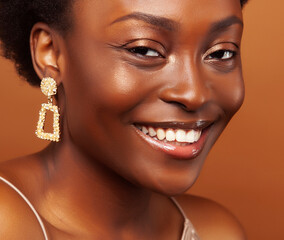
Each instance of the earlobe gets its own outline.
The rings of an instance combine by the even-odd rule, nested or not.
[[[34,69],[41,80],[44,77],[52,77],[58,81],[60,81],[60,69],[58,65],[59,50],[54,31],[45,23],[36,23],[32,29],[30,37],[30,43],[31,53]]]

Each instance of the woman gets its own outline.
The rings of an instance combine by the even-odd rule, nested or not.
[[[0,169],[0,203],[1,239],[115,239],[119,240],[140,239],[245,239],[242,228],[231,214],[214,202],[198,197],[181,194],[191,187],[198,176],[206,156],[216,140],[243,101],[244,91],[241,68],[240,45],[243,25],[242,20],[242,7],[245,1],[235,0],[163,0],[147,1],[119,0],[9,1],[0,0],[1,38],[5,56],[15,61],[19,73],[33,85],[42,85],[43,93],[47,95],[49,105],[44,105],[43,111],[59,109],[60,128],[57,123],[57,114],[54,120],[54,134],[45,134],[44,129],[44,111],[40,116],[37,132],[37,136],[53,141],[48,147],[39,153],[2,163]]]

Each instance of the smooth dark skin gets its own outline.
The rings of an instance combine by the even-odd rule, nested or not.
[[[167,240],[180,239],[183,226],[183,217],[168,197],[183,193],[192,185],[198,176],[206,156],[232,116],[242,104],[244,93],[239,47],[242,33],[242,13],[239,0],[95,0],[81,0],[75,2],[73,9],[73,27],[65,37],[44,23],[36,23],[31,33],[31,50],[35,69],[40,78],[50,76],[54,78],[59,86],[58,103],[61,110],[62,139],[60,143],[53,143],[40,153],[1,164],[1,174],[22,190],[41,215],[48,229],[50,239],[64,239]],[[203,150],[196,158],[189,160],[176,159],[152,148],[139,137],[133,127],[133,123],[190,122],[204,120],[214,122]],[[245,239],[243,231],[236,219],[225,209],[212,201],[187,195],[181,195],[176,198],[194,225],[202,240]],[[8,187],[0,182],[0,236],[10,236],[6,239],[43,239],[38,223],[25,203]],[[219,50],[233,51],[237,53],[234,57],[224,60],[212,56]],[[156,55],[151,57],[131,52],[133,48],[142,46],[152,49],[150,53]]]

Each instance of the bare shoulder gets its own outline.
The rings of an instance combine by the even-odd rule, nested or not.
[[[22,188],[20,183],[21,181],[12,170],[14,169],[17,172],[16,167],[14,168],[13,167],[14,162],[12,160],[11,163],[1,163],[0,166],[0,227],[0,239],[9,239],[13,240],[20,239],[42,239],[42,234],[40,226],[34,214],[28,205],[23,198],[19,194],[16,189],[20,188]],[[15,186],[16,190],[12,187]],[[5,238],[2,237],[5,236]]]
[[[201,238],[204,240],[208,239],[213,240],[223,240],[221,239],[228,240],[226,239],[235,240],[244,240],[246,239],[244,231],[241,225],[234,215],[228,210],[224,207],[217,203],[211,200],[201,197],[189,195],[183,195],[175,197],[184,210],[188,217],[192,222]]]

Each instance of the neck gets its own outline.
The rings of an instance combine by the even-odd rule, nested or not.
[[[168,199],[152,192],[136,186],[101,164],[97,161],[92,159],[77,148],[70,142],[64,142],[57,144],[51,144],[49,148],[45,153],[48,160],[46,171],[48,178],[48,189],[46,201],[43,205],[51,207],[46,209],[53,225],[62,224],[58,227],[64,231],[85,232],[94,232],[101,236],[107,233],[116,233],[123,230],[125,232],[133,231],[146,233],[149,229],[154,230],[154,226],[161,223],[158,213],[162,212],[164,207],[169,207],[170,204]],[[177,210],[172,207],[172,212]],[[77,229],[73,229],[75,225]]]

